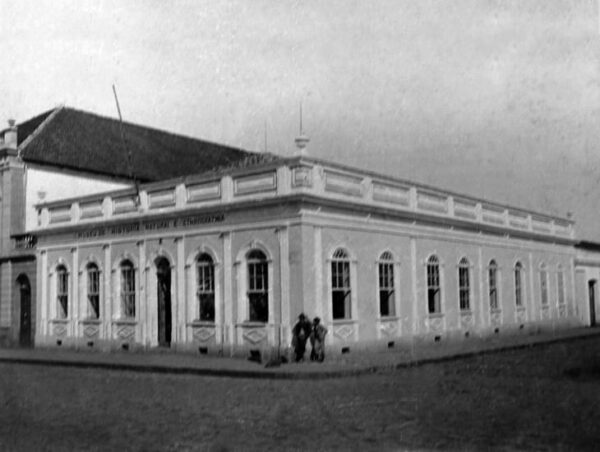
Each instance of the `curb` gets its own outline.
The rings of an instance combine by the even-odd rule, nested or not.
[[[418,367],[430,364],[447,362],[511,351],[549,346],[554,344],[584,340],[600,336],[600,331],[590,331],[576,336],[556,337],[525,343],[494,347],[466,352],[451,353],[447,355],[432,357],[410,359],[404,362],[373,365],[348,369],[294,372],[286,371],[252,370],[240,370],[217,368],[201,368],[186,366],[176,366],[149,364],[134,364],[94,361],[80,361],[48,358],[0,357],[0,363],[38,365],[74,368],[103,369],[107,370],[146,373],[206,376],[215,377],[285,380],[312,380],[351,377]]]

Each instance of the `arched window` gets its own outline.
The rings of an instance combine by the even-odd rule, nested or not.
[[[351,290],[350,267],[350,262],[349,257],[346,251],[342,249],[339,249],[334,252],[331,265],[332,283],[332,309],[333,319],[350,319],[352,314],[351,311]]]
[[[269,315],[268,308],[268,263],[265,254],[259,250],[251,250],[247,255],[248,277],[248,291],[247,293],[249,305],[249,320],[252,321],[267,323]]]
[[[494,310],[498,308],[498,299],[497,278],[497,274],[498,268],[495,260],[491,260],[488,267],[488,276],[489,296],[489,300],[490,308]]]
[[[460,310],[470,310],[470,265],[468,260],[463,257],[459,263],[458,270],[459,292],[459,300]]]
[[[120,264],[121,284],[121,308],[123,317],[130,318],[134,318],[136,314],[135,297],[136,299],[135,286],[135,270],[133,265],[130,260],[125,260]]]
[[[199,313],[199,317],[200,321],[215,322],[215,296],[214,273],[214,262],[210,255],[204,253],[198,256],[196,263],[197,275],[197,297]]]
[[[100,314],[99,311],[99,296],[100,290],[99,271],[98,266],[94,263],[89,263],[86,268],[87,276],[87,288],[88,310],[88,317],[94,319],[98,319]]]
[[[521,263],[517,262],[514,267],[514,273],[515,295],[515,303],[517,307],[523,307],[522,281],[523,267]]]
[[[56,270],[57,278],[57,318],[62,319],[66,319],[68,316],[68,300],[69,277],[67,269],[64,265],[59,265]]]
[[[435,313],[441,313],[441,299],[440,276],[439,261],[437,256],[433,255],[428,259],[427,266],[427,276],[428,298],[428,311],[430,314]]]
[[[561,265],[558,266],[557,277],[557,295],[558,303],[560,304],[564,304],[565,302],[564,281],[564,274],[563,269]]]
[[[540,284],[541,304],[544,306],[548,304],[548,276],[546,266],[543,262],[540,266],[540,270],[539,274],[540,278]]]
[[[379,275],[379,309],[381,317],[388,316],[395,316],[394,290],[394,270],[393,257],[390,252],[385,252],[380,256],[378,265]]]

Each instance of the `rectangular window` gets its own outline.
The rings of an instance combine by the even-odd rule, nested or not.
[[[197,296],[199,308],[199,319],[203,321],[214,322],[215,318],[215,305],[214,300],[215,296],[214,291],[214,266],[210,263],[205,263],[203,262],[198,264],[197,271]]]
[[[394,289],[394,280],[393,269],[394,271],[393,263],[381,262],[379,265],[379,294],[380,316],[395,316]]]
[[[248,264],[249,282],[248,292],[249,308],[249,320],[259,322],[268,322],[268,266],[266,262],[252,262]]]
[[[350,275],[350,263],[347,261],[332,261],[332,303],[333,319],[351,319],[351,298]]]
[[[470,297],[469,274],[469,267],[459,267],[459,299],[460,309],[464,311],[470,309]]]
[[[88,277],[88,295],[89,317],[95,319],[99,319],[99,272],[97,268],[90,268],[87,275]]]
[[[121,290],[122,304],[123,316],[129,318],[134,318],[136,313],[135,312],[135,272],[133,266],[125,266],[121,268]]]
[[[522,283],[521,279],[522,275],[520,269],[515,269],[514,275],[515,279],[515,303],[517,307],[522,307],[523,305],[522,294]]]
[[[62,319],[66,319],[68,316],[68,275],[67,271],[63,269],[57,272],[57,284],[58,318]]]
[[[489,268],[489,296],[490,308],[494,310],[498,309],[498,302],[497,283],[496,278],[497,280],[497,274],[495,268]]]
[[[545,271],[540,271],[540,280],[541,298],[541,302],[544,306],[548,304],[548,297],[547,276],[547,272]]]
[[[557,275],[557,279],[558,301],[559,304],[563,304],[565,303],[564,282],[564,276],[562,271],[559,271]]]
[[[441,312],[441,293],[440,286],[439,267],[436,262],[435,264],[428,264],[427,271],[428,293],[428,311],[430,314],[439,313]]]

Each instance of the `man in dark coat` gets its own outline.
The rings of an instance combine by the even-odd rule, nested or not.
[[[298,321],[293,328],[292,333],[292,345],[294,349],[295,357],[295,361],[298,362],[303,361],[306,348],[306,343],[311,333],[311,323],[302,312],[298,317]]]

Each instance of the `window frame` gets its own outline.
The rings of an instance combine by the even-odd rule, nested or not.
[[[493,259],[491,259],[488,265],[488,298],[490,309],[494,311],[500,310],[499,296],[498,287],[499,287],[498,280],[499,275],[498,266],[497,262]]]
[[[395,264],[393,254],[389,251],[384,251],[379,257],[377,264],[377,275],[378,289],[377,293],[378,297],[378,310],[380,318],[390,318],[396,316],[396,291]]]
[[[136,279],[136,269],[134,263],[128,259],[123,259],[119,265],[120,289],[121,313],[121,317],[124,319],[135,319],[137,313],[136,304],[137,300]],[[130,276],[131,281],[127,281]]]
[[[101,279],[100,277],[101,273],[99,265],[95,262],[90,262],[85,266],[86,276],[86,289],[87,311],[87,315],[88,319],[96,320],[100,318],[100,309]],[[94,278],[95,282],[96,287],[94,287]],[[94,309],[94,304],[96,305]]]
[[[442,296],[440,260],[437,255],[433,254],[426,260],[426,274],[427,296],[427,311],[429,315],[437,315],[442,314]]]
[[[549,305],[548,279],[548,272],[545,263],[542,263],[539,268],[539,273],[540,295],[540,301],[542,307],[548,307]]]
[[[459,308],[461,312],[469,312],[471,309],[471,280],[470,276],[471,272],[471,266],[470,262],[466,257],[462,257],[458,265],[458,275],[459,303]]]
[[[564,275],[564,270],[562,266],[558,264],[557,271],[557,302],[560,307],[566,304],[565,280]]]
[[[332,320],[336,321],[343,320],[351,320],[353,315],[352,302],[352,268],[350,255],[346,249],[340,247],[335,249],[332,255],[330,266],[331,272],[331,298]],[[341,317],[339,314],[340,311],[344,311]]]
[[[56,318],[62,320],[69,319],[69,272],[65,264],[58,264],[55,271],[56,277]]]
[[[209,253],[204,252],[199,254],[195,260],[195,275],[197,311],[199,321],[215,323],[216,315],[216,305],[215,268],[215,262],[213,258]],[[212,308],[208,307],[209,315],[205,315],[202,305],[212,305]]]
[[[518,309],[524,309],[524,277],[523,279],[524,269],[523,264],[519,261],[517,261],[513,268],[514,297],[515,305]]]
[[[247,273],[246,286],[246,292],[248,311],[248,322],[268,323],[270,314],[269,305],[269,263],[268,258],[265,252],[258,248],[253,248],[246,253],[246,269]],[[258,303],[260,310],[255,308]]]

